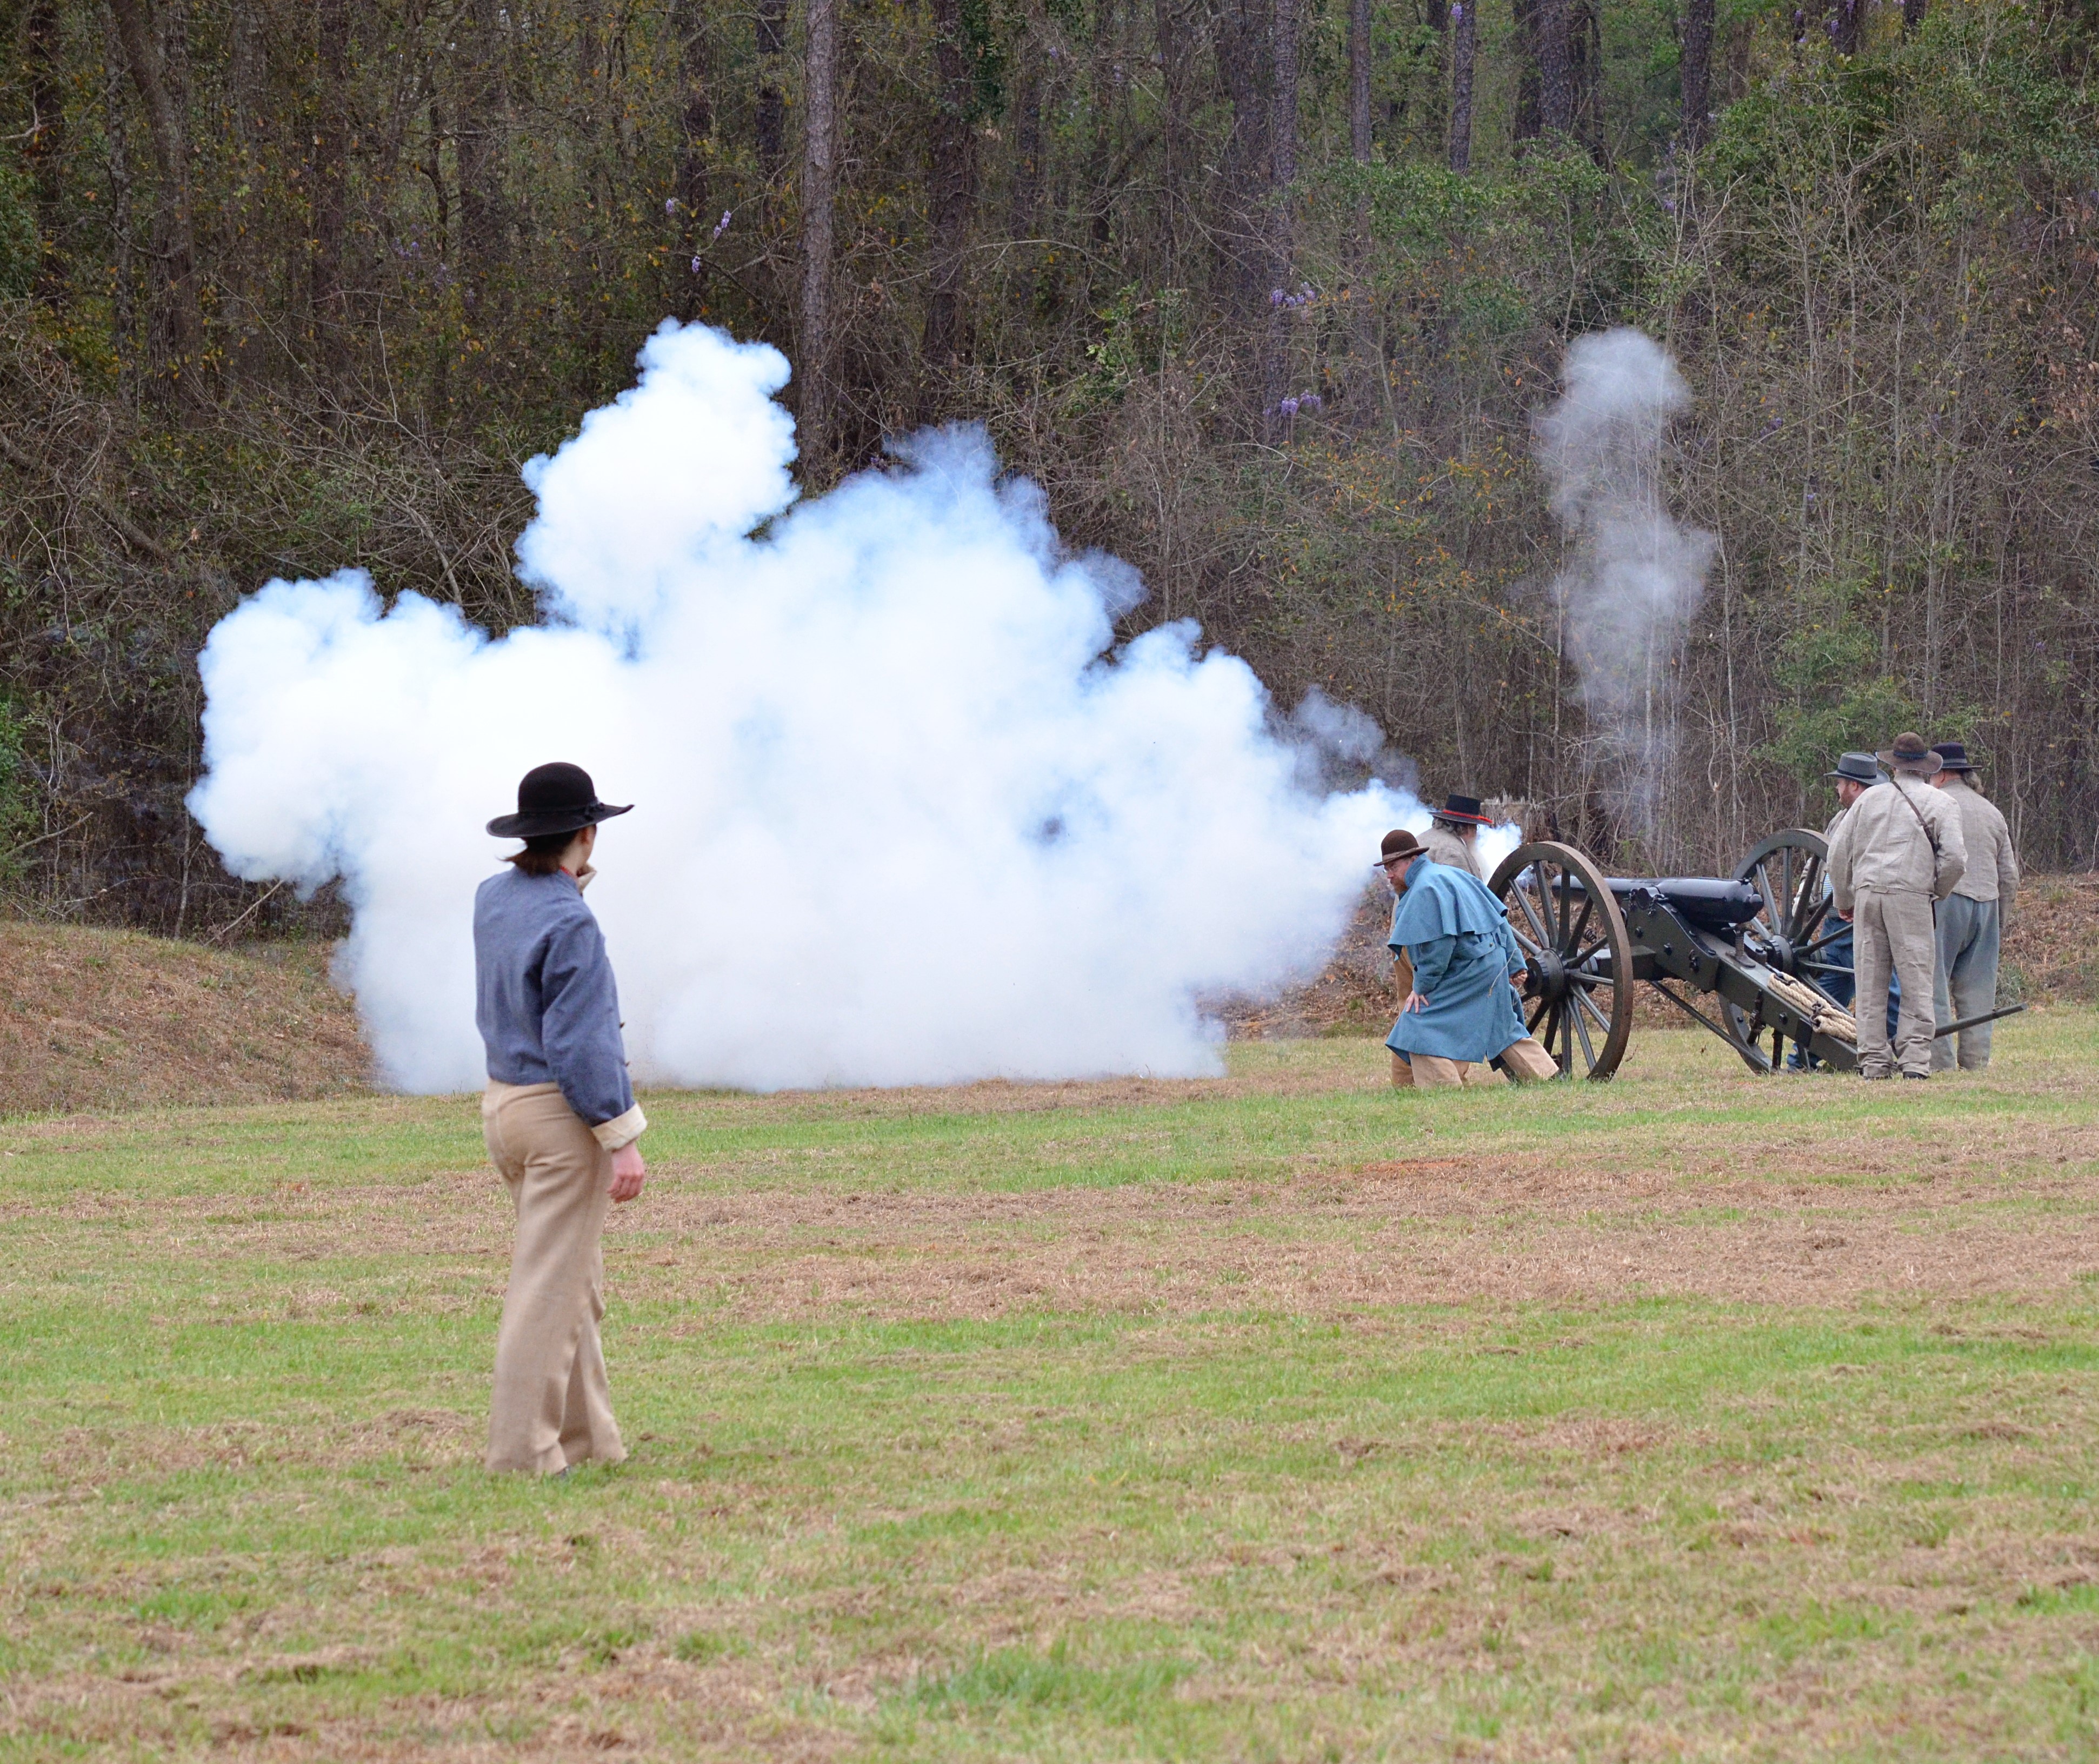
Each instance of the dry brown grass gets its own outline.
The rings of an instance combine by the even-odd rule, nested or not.
[[[328,982],[324,952],[308,944],[256,944],[231,951],[118,930],[0,920],[0,1115],[44,1111],[297,1100],[363,1089],[370,1067],[350,1002]]]

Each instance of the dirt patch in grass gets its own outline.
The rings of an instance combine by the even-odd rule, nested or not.
[[[1971,1299],[1987,1296],[2059,1295],[2099,1267],[2099,1186],[2088,1175],[2004,1182],[1994,1164],[1947,1162],[1931,1181],[1837,1188],[1723,1179],[1642,1177],[1538,1163],[1480,1164],[1439,1159],[1311,1180],[1284,1191],[1241,1185],[1064,1190],[1002,1194],[828,1196],[775,1191],[688,1198],[671,1190],[631,1225],[650,1240],[645,1251],[608,1239],[616,1284],[636,1300],[696,1297],[746,1320],[809,1318],[843,1311],[879,1318],[988,1318],[1033,1309],[1180,1313],[1236,1309],[1327,1317],[1379,1307],[1471,1302],[1586,1305],[1654,1294],[1808,1308],[1855,1303],[1868,1296]],[[2038,1231],[2027,1209],[2045,1207],[2049,1218]]]
[[[366,1089],[371,1064],[350,1003],[327,979],[324,952],[314,945],[258,944],[234,952],[119,930],[0,921],[0,1114],[287,1101],[343,1094]]]
[[[1242,1310],[1330,1318],[1400,1304],[1589,1305],[1652,1294],[1819,1309],[1874,1297],[1943,1300],[2060,1295],[2099,1274],[2099,1127],[2058,1124],[1903,1146],[1869,1136],[1812,1141],[1815,1179],[1741,1172],[1715,1155],[1636,1171],[1543,1156],[1436,1157],[1308,1171],[1295,1181],[957,1191],[700,1188],[660,1168],[643,1203],[614,1212],[605,1245],[614,1296],[754,1322],[838,1317],[985,1320],[1027,1311],[1168,1315]],[[510,1222],[491,1175],[465,1172],[412,1190],[333,1187],[280,1194],[251,1222],[227,1218],[222,1199],[156,1201],[156,1225],[198,1255],[300,1263],[336,1255],[350,1233],[367,1256],[429,1257],[424,1275],[443,1291],[403,1291],[386,1305],[451,1308],[499,1298]],[[460,1449],[451,1418],[402,1413],[388,1418],[386,1449],[410,1439],[438,1459]],[[330,1287],[271,1291],[269,1316],[323,1317],[349,1304]],[[53,1216],[104,1221],[105,1201],[81,1194]],[[244,1304],[202,1313],[227,1325],[256,1320]]]

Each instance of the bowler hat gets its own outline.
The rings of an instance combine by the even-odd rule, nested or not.
[[[1481,799],[1454,793],[1448,795],[1443,808],[1433,812],[1435,820],[1481,826],[1491,825],[1490,819],[1481,812]]]
[[[1969,772],[1976,769],[1966,755],[1965,744],[1956,740],[1934,744],[1933,750],[1940,759],[1939,770],[1949,772]]]
[[[1833,780],[1847,780],[1869,786],[1884,781],[1875,755],[1871,752],[1848,751],[1842,755],[1835,769],[1825,774],[1825,777]]]
[[[1407,829],[1393,829],[1384,835],[1381,845],[1381,858],[1373,868],[1384,869],[1397,860],[1407,860],[1422,855],[1424,849],[1415,834]]]
[[[489,835],[501,838],[530,838],[575,831],[629,812],[632,805],[614,806],[599,802],[591,776],[579,766],[557,761],[536,767],[524,775],[517,789],[517,812],[494,818],[486,825]]]
[[[1923,741],[1921,736],[1912,732],[1905,732],[1898,735],[1890,750],[1881,752],[1877,756],[1882,764],[1891,768],[1914,772],[1923,770],[1935,772],[1939,769],[1939,756]]]

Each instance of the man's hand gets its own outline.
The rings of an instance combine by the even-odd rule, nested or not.
[[[645,1180],[645,1164],[636,1142],[631,1142],[612,1154],[611,1164],[610,1199],[618,1204],[631,1201],[641,1194]]]
[[[1402,1014],[1419,1013],[1425,1010],[1428,1001],[1426,998],[1417,992],[1410,991],[1402,1007]]]

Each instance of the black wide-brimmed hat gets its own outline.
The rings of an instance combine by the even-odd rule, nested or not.
[[[1912,732],[1905,732],[1898,735],[1890,750],[1879,753],[1877,757],[1881,763],[1890,768],[1914,771],[1927,767],[1933,772],[1938,771],[1939,756],[1923,741],[1921,736]]]
[[[1481,812],[1482,804],[1479,798],[1454,793],[1447,796],[1444,807],[1433,812],[1434,818],[1442,820],[1482,826],[1492,825],[1490,819]]]
[[[1395,861],[1410,859],[1422,855],[1424,849],[1415,834],[1407,829],[1395,829],[1384,835],[1381,843],[1381,856],[1375,869],[1384,869]]]
[[[1950,740],[1935,744],[1932,750],[1940,757],[1940,770],[1950,772],[1969,772],[1976,769],[1967,757],[1964,743]]]
[[[1825,774],[1825,777],[1833,780],[1846,780],[1869,786],[1884,781],[1877,758],[1872,752],[1849,751],[1842,754],[1835,769]]]
[[[614,806],[598,801],[593,780],[580,766],[557,761],[537,767],[525,774],[517,788],[517,812],[494,818],[486,825],[488,834],[496,838],[526,839],[563,833],[572,833],[630,811],[633,805]]]

